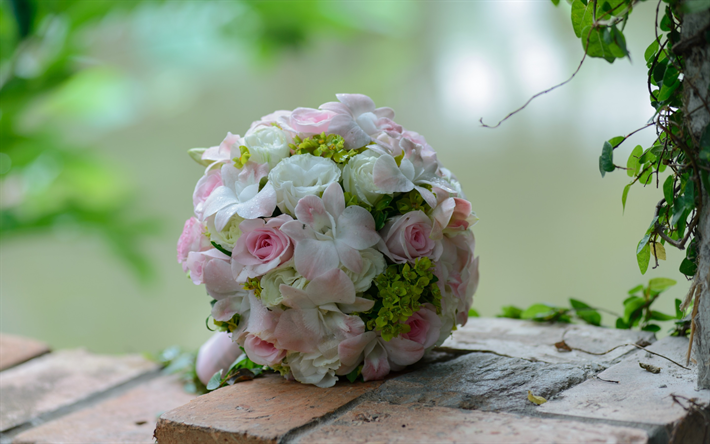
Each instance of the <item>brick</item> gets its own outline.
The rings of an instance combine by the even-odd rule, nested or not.
[[[42,342],[27,338],[8,334],[0,334],[0,371],[14,366],[44,354],[50,351],[49,346]]]
[[[120,396],[92,407],[83,409],[20,434],[13,440],[13,444],[34,444],[55,442],[90,443],[153,443],[153,433],[158,417],[164,412],[185,404],[197,396],[186,393],[175,377],[162,376],[135,388]]]
[[[695,399],[697,403],[706,408],[710,402],[710,390],[695,390],[696,366],[691,364],[690,370],[686,370],[664,359],[642,351],[638,351],[598,375],[602,379],[618,381],[618,384],[592,379],[561,393],[560,397],[540,406],[538,412],[589,418],[605,419],[663,426],[672,431],[681,428],[683,421],[692,417],[684,408],[673,400],[672,394]],[[687,350],[688,338],[667,337],[646,348],[684,364]],[[650,364],[661,368],[661,372],[657,374],[646,371],[639,366],[639,362]]]
[[[0,432],[7,430],[90,397],[146,373],[157,369],[157,365],[137,355],[117,356],[95,355],[83,350],[65,350],[46,355],[0,373]]]
[[[648,438],[645,432],[633,428],[583,423],[573,421],[524,417],[511,414],[461,410],[441,407],[428,407],[416,404],[404,405],[393,405],[386,403],[366,402],[345,413],[327,425],[317,428],[312,432],[299,438],[297,442],[310,444],[343,442],[356,443],[401,443],[424,442],[449,443],[601,443],[648,443]]]
[[[636,349],[632,346],[621,347],[603,355],[597,356],[574,350],[570,352],[559,352],[554,344],[563,339],[571,347],[595,353],[602,353],[620,345],[632,343],[649,344],[655,341],[654,333],[603,328],[580,324],[565,324],[561,323],[547,324],[503,318],[470,318],[466,326],[460,328],[443,344],[443,348],[473,351],[491,351],[503,355],[552,363],[565,363],[597,365],[600,370],[608,367],[622,356]]]
[[[335,411],[346,404],[378,387],[381,382],[355,383],[339,383],[333,387],[325,389],[286,380],[278,375],[270,374],[252,381],[239,383],[232,386],[222,388],[193,400],[187,404],[164,414],[160,417],[156,430],[156,436],[160,444],[185,443],[197,444],[216,443],[275,443],[288,432]]]
[[[532,391],[536,395],[548,398],[558,393],[584,381],[596,372],[595,367],[569,364],[554,364],[500,356],[490,353],[474,352],[446,362],[436,363],[419,368],[386,381],[375,394],[381,399],[398,404],[418,402],[441,406],[490,411],[533,411],[536,407],[527,400],[527,390]]]

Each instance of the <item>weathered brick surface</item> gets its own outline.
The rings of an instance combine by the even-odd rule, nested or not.
[[[20,434],[13,440],[13,444],[68,443],[153,443],[153,433],[158,417],[164,412],[175,408],[192,400],[195,396],[185,392],[179,382],[173,377],[162,376],[139,386],[121,396],[104,402],[100,404],[71,414]]]
[[[568,352],[559,352],[554,344],[563,339],[571,347],[595,353],[602,353],[620,345],[632,343],[650,343],[656,341],[653,333],[616,329],[609,329],[580,324],[547,324],[503,318],[470,318],[466,326],[459,328],[442,346],[446,348],[475,351],[492,351],[502,355],[535,360],[551,363],[594,364],[598,365],[600,370],[607,367],[624,355],[634,350],[633,346],[620,347],[608,353],[598,356],[575,350]]]
[[[386,381],[376,394],[381,399],[398,404],[402,403],[421,402],[442,406],[491,411],[531,411],[536,407],[527,400],[527,391],[548,398],[563,390],[582,382],[595,373],[594,367],[568,364],[552,364],[498,356],[494,354],[474,352],[450,361],[429,365]]]
[[[83,350],[67,350],[53,353],[40,357],[0,373],[0,431],[4,431],[32,420],[44,414],[72,404],[132,379],[142,374],[156,369],[157,365],[135,355],[119,356],[94,355]]]
[[[309,434],[299,437],[298,442],[311,444],[320,443],[410,443],[414,442],[459,443],[610,443],[646,443],[648,439],[646,433],[636,429],[597,424],[588,424],[571,421],[523,417],[511,414],[461,410],[438,407],[428,407],[418,404],[400,405],[369,402],[357,406],[325,426],[317,428]]]
[[[189,443],[194,444],[219,443],[266,443],[275,442],[288,432],[336,410],[358,397],[379,387],[379,382],[353,384],[339,383],[334,387],[325,389],[288,381],[278,375],[272,375],[222,388],[193,400],[185,405],[163,414],[160,418],[155,432],[159,444]]]
[[[689,412],[682,406],[675,402],[672,395],[676,395],[689,399],[694,399],[702,406],[710,405],[710,390],[695,390],[697,376],[695,367],[692,363],[689,371],[657,356],[640,351],[597,375],[602,378],[619,382],[613,383],[592,379],[561,393],[560,397],[541,406],[537,412],[551,413],[588,418],[595,418],[667,426],[672,430],[678,428],[684,419],[690,418]],[[653,344],[648,349],[684,364],[688,338],[666,337]],[[657,374],[646,371],[639,366],[639,362],[650,364],[661,368],[661,372]]]
[[[50,350],[48,345],[42,342],[27,338],[8,334],[0,334],[0,370],[4,370],[46,353]]]

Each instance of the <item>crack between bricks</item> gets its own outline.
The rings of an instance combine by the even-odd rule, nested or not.
[[[24,432],[35,428],[51,421],[61,418],[78,411],[93,407],[107,400],[112,399],[124,394],[129,391],[162,375],[162,369],[159,368],[139,375],[98,393],[94,393],[72,404],[61,407],[53,411],[42,414],[35,418],[0,433],[0,444],[11,444],[12,440],[18,435]]]

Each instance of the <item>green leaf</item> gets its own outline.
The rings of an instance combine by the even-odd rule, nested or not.
[[[666,178],[663,185],[663,192],[665,200],[670,208],[673,204],[673,190],[674,176],[672,175]]]
[[[220,370],[214,374],[210,379],[207,385],[206,386],[207,390],[214,390],[220,386],[221,384],[222,370]]]
[[[346,376],[349,382],[354,383],[360,375],[362,370],[363,366],[359,366],[356,368]]]
[[[471,308],[468,313],[468,317],[480,317],[480,315],[475,309]]]
[[[625,210],[625,206],[627,199],[628,193],[632,184],[632,183],[625,185],[622,195],[622,206],[624,212]]]
[[[595,310],[587,304],[581,301],[574,299],[570,298],[570,302],[571,306],[575,309],[577,317],[583,320],[589,324],[598,326],[601,325],[601,315]]]
[[[554,6],[558,6],[560,1],[561,0],[551,0]]]
[[[575,35],[579,38],[581,38],[583,29],[593,24],[593,6],[588,6],[580,0],[574,0],[571,6],[571,18]],[[586,33],[583,40],[583,46],[586,42]]]
[[[613,146],[611,147],[616,148],[627,138],[624,136],[617,136],[608,140],[608,142]]]
[[[684,315],[684,313],[680,308],[681,304],[682,306],[682,302],[681,300],[676,298],[675,301],[675,307],[676,315],[676,319],[683,319]]]
[[[640,329],[644,331],[655,332],[653,333],[660,331],[661,329],[661,327],[655,324],[649,324],[645,326]]]
[[[666,32],[671,30],[671,20],[670,18],[667,14],[662,17],[659,28],[663,31],[667,31]]]
[[[615,327],[618,329],[630,329],[631,327],[631,325],[627,323],[621,318],[617,318]]]
[[[648,242],[650,238],[650,233],[647,233],[641,240],[638,245],[637,248],[636,253],[639,254],[646,245]]]
[[[582,31],[582,38],[581,36],[582,47],[586,49],[586,53],[591,57],[600,58],[604,58],[607,62],[611,63],[618,57],[613,54],[609,45],[604,42],[603,36],[603,32],[591,25],[585,27]]]
[[[650,314],[650,319],[661,321],[666,321],[675,319],[675,317],[671,315],[669,315],[656,311],[651,311]]]
[[[231,251],[228,250],[223,247],[214,241],[209,242],[218,250],[224,254],[228,256],[231,256]]]
[[[637,176],[640,171],[641,164],[640,164],[639,160],[643,153],[643,149],[641,145],[637,145],[632,151],[627,161],[627,176],[632,177]]]
[[[645,51],[644,56],[645,59],[648,65],[651,63],[654,57],[660,46],[657,40],[654,40],[648,47]]]
[[[648,185],[652,181],[653,177],[652,178],[653,172],[653,168],[648,165],[649,166],[644,166],[644,170],[639,177],[639,182],[644,185]]]
[[[633,288],[628,291],[629,296],[630,295],[633,295],[638,292],[643,290],[644,288],[644,286],[640,284]]]
[[[675,280],[667,278],[654,278],[649,281],[649,288],[653,291],[659,292],[660,293],[673,286],[677,283]]]
[[[646,304],[646,300],[641,297],[633,297],[627,299],[624,303],[624,316],[623,318],[625,323],[630,323],[637,313],[636,312],[640,311],[642,307]]]
[[[696,274],[697,270],[697,266],[694,262],[689,260],[686,258],[684,258],[680,265],[679,270],[682,273],[687,276],[693,276]]]
[[[521,313],[521,319],[526,319],[545,318],[551,316],[555,313],[555,309],[547,305],[543,304],[534,304]]]
[[[602,153],[599,159],[599,169],[603,178],[606,172],[612,172],[615,168],[613,162],[613,147],[607,140],[603,146]]]
[[[647,242],[637,254],[637,261],[642,275],[645,274],[649,266],[651,253],[650,252],[650,246]]]
[[[574,299],[570,298],[569,300],[572,307],[576,310],[588,309],[592,309],[592,307],[585,303],[581,301]]]
[[[510,305],[508,306],[504,306],[501,308],[502,312],[501,314],[497,315],[497,317],[505,318],[520,319],[523,310],[514,306]]]

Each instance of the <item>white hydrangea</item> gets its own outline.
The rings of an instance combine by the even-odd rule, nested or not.
[[[325,189],[332,183],[340,181],[341,172],[336,163],[329,159],[313,156],[308,154],[290,156],[282,160],[269,172],[268,179],[276,192],[278,208],[283,212],[291,215],[295,215],[295,208],[299,200],[303,197],[311,195],[320,196]]]
[[[320,351],[311,353],[304,353],[296,352],[288,354],[286,359],[293,375],[296,380],[302,383],[312,384],[322,388],[333,387],[339,378],[335,374],[336,370],[342,365],[336,352],[332,357],[325,357]]]
[[[373,175],[374,166],[380,155],[369,149],[353,157],[343,169],[343,188],[349,193],[356,195],[361,202],[370,206],[374,205],[384,193],[374,184]]]

